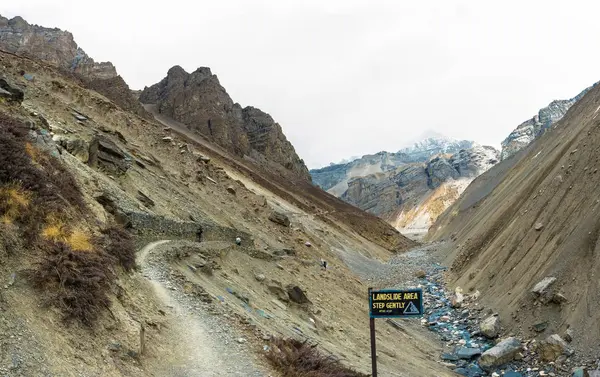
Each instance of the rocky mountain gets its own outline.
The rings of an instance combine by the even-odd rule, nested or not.
[[[437,155],[422,163],[408,163],[387,171],[355,178],[348,182],[348,189],[341,195],[342,199],[360,208],[383,218],[399,229],[418,231],[426,230],[431,224],[449,205],[453,203],[472,180],[495,164],[499,157],[499,152],[491,147],[476,145],[469,149],[460,151],[452,155]]]
[[[552,101],[547,107],[541,108],[535,116],[519,125],[502,143],[501,161],[511,156],[528,145],[547,130],[555,123],[564,117],[568,110],[572,106],[586,94],[593,86],[585,89],[575,97],[567,100],[558,100]]]
[[[599,350],[600,328],[600,285],[597,276],[600,260],[600,174],[598,165],[600,160],[600,133],[599,120],[600,86],[596,85],[580,98],[569,110],[564,117],[531,143],[529,147],[504,160],[477,178],[462,195],[433,225],[428,236],[432,240],[446,240],[450,242],[447,259],[451,266],[453,285],[462,287],[466,291],[479,290],[483,299],[481,304],[499,314],[499,319],[506,328],[519,330],[513,333],[523,339],[543,339],[553,334],[571,341],[569,347],[576,351],[571,358],[579,363],[589,357],[596,361]],[[547,361],[555,362],[562,352],[547,354]],[[556,365],[566,365],[560,359]]]
[[[426,230],[435,218],[456,199],[471,180],[498,161],[499,153],[494,148],[480,146],[471,141],[451,139],[439,134],[435,134],[402,149],[398,153],[381,152],[363,157],[344,164],[336,164],[320,169],[310,170],[314,183],[330,193],[362,209],[381,217],[398,228]]]
[[[11,19],[0,16],[0,50],[46,63],[56,67],[67,73],[72,74],[81,79],[86,86],[103,94],[124,109],[133,111],[142,116],[148,116],[135,98],[130,94],[128,86],[123,79],[117,72],[113,64],[109,62],[96,62],[90,57],[78,46],[70,32],[61,30],[57,28],[48,28],[27,23],[23,18],[18,16]]]
[[[432,156],[440,154],[454,154],[461,150],[473,147],[474,143],[473,141],[463,140],[458,140],[444,136],[444,135],[430,131],[423,134],[427,137],[420,138],[422,139],[407,147],[400,149],[399,153],[407,154],[413,162],[421,161],[427,161]]]
[[[277,163],[306,180],[311,179],[307,168],[283,133],[281,127],[269,114],[250,106],[242,108],[239,104],[234,102],[209,68],[202,67],[191,73],[187,72],[179,66],[174,66],[167,72],[167,76],[161,81],[153,86],[144,88],[139,98],[142,103],[155,105],[158,112],[186,125],[191,129],[239,156],[247,156],[254,159],[264,158],[268,161]]]

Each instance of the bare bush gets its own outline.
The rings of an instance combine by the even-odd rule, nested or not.
[[[289,338],[287,339],[278,338],[273,341],[273,346],[267,354],[267,358],[276,369],[285,377],[367,377],[367,375],[357,372],[344,366],[337,360],[330,356],[325,356],[318,350],[316,345],[311,345],[306,341],[301,341]]]

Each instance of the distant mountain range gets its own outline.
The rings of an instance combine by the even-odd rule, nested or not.
[[[491,147],[485,147],[468,140],[457,140],[438,134],[431,134],[427,137],[393,153],[384,151],[371,155],[367,155],[344,164],[334,164],[324,168],[310,171],[314,183],[330,193],[360,208],[383,218],[397,227],[424,230],[458,197],[470,181],[497,162],[499,158],[499,152]]]

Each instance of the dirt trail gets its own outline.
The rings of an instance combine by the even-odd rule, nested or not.
[[[177,319],[177,328],[171,328],[172,336],[177,338],[174,343],[179,345],[178,353],[181,359],[163,364],[165,370],[155,371],[159,375],[182,377],[244,376],[261,377],[265,375],[246,351],[243,344],[237,343],[239,338],[226,326],[225,322],[195,307],[165,278],[166,274],[157,266],[168,266],[157,263],[149,263],[150,260],[156,260],[160,259],[159,253],[152,254],[171,241],[165,240],[148,244],[138,253],[138,262],[141,266],[144,276],[150,280],[157,297],[171,312]]]

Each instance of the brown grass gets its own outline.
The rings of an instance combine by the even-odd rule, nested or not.
[[[132,235],[126,230],[120,227],[112,226],[102,230],[104,246],[104,250],[112,257],[116,259],[121,266],[127,271],[133,270],[136,266],[135,259],[135,244]]]
[[[273,346],[267,354],[267,358],[274,367],[281,373],[283,377],[367,377],[367,375],[357,372],[344,366],[337,360],[330,356],[325,356],[318,350],[316,345],[311,345],[304,341],[299,341],[291,338],[285,339],[278,338],[273,341]]]
[[[28,128],[20,122],[0,113],[0,244],[9,254],[20,247],[19,240],[27,242],[25,251],[39,251],[38,261],[30,274],[30,279],[36,288],[43,293],[45,303],[61,310],[66,320],[76,320],[90,327],[110,303],[107,294],[115,278],[114,267],[116,262],[129,266],[134,248],[131,238],[116,232],[121,238],[112,236],[116,240],[108,250],[110,254],[98,247],[85,227],[86,205],[74,178],[58,159],[39,149],[28,140]],[[120,258],[113,256],[117,250],[127,250]],[[77,220],[77,227],[72,226]]]
[[[44,256],[32,272],[30,277],[37,288],[45,293],[45,303],[50,306],[54,306],[60,309],[64,315],[65,320],[77,320],[86,325],[91,326],[103,310],[111,304],[107,294],[114,276],[110,268],[110,259],[102,252],[89,252],[83,253],[72,250],[67,244],[47,241],[43,244]]]

